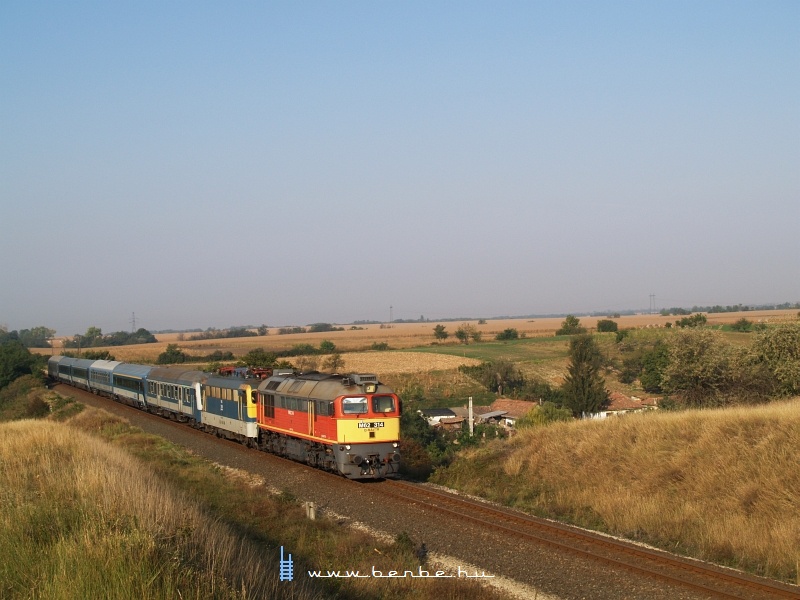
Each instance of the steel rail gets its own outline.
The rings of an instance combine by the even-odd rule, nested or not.
[[[616,538],[545,519],[534,517],[505,508],[428,487],[397,480],[386,480],[381,488],[384,492],[426,508],[430,508],[484,527],[599,561],[685,587],[716,597],[735,600],[796,599],[800,598],[800,588],[779,582],[683,557]]]

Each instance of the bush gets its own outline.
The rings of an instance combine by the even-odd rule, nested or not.
[[[706,325],[707,321],[706,315],[701,313],[697,313],[688,317],[685,317],[676,321],[675,325],[680,328],[693,328],[700,327]]]
[[[754,345],[755,359],[771,373],[779,383],[784,393],[789,394],[800,394],[800,324],[795,323],[781,325],[759,332]]]
[[[576,317],[572,315],[568,315],[562,323],[562,325],[560,329],[556,331],[555,336],[565,335],[574,335],[586,333],[586,328],[580,325],[580,320]]]
[[[747,319],[743,317],[735,322],[735,323],[730,326],[733,331],[743,332],[747,332],[752,329],[753,323]]]
[[[552,422],[565,421],[569,421],[573,419],[572,412],[568,409],[560,408],[551,402],[545,402],[540,406],[535,407],[515,422],[516,429],[523,429],[538,426],[542,426]]]
[[[645,352],[642,357],[641,364],[642,368],[639,377],[641,384],[645,391],[652,393],[660,393],[662,390],[662,377],[669,361],[669,355],[667,347],[663,342],[657,341],[653,348]]]
[[[618,325],[615,321],[607,319],[600,319],[597,324],[597,332],[618,332]]]
[[[503,359],[492,362],[485,362],[475,366],[469,366],[461,365],[458,370],[475,379],[484,386],[487,390],[501,394],[509,394],[516,390],[522,389],[525,383],[523,376],[517,368],[512,362]]]
[[[180,350],[177,344],[169,344],[164,352],[159,355],[156,362],[160,365],[169,364],[178,364],[186,362],[190,358],[187,354]]]
[[[501,332],[496,335],[496,340],[501,341],[514,340],[519,338],[519,334],[517,329],[513,328],[508,328]]]

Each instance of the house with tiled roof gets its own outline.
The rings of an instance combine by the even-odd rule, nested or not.
[[[477,422],[480,416],[491,411],[491,406],[473,406],[473,417]],[[464,417],[466,420],[469,416],[469,409],[466,405],[462,407],[451,407],[450,409],[456,416],[460,417]]]
[[[656,409],[657,407],[657,398],[641,398],[634,396],[629,396],[620,392],[611,392],[609,395],[609,403],[607,407],[597,413],[593,413],[590,418],[606,418],[610,416],[620,416],[626,414]]]
[[[494,401],[490,407],[491,411],[489,414],[498,418],[500,423],[513,428],[515,421],[523,416],[539,404],[535,402],[511,399],[499,399]]]

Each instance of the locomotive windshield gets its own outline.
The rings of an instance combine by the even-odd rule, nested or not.
[[[345,414],[364,414],[368,412],[368,403],[366,397],[349,397],[342,400],[342,412]]]
[[[374,413],[386,413],[393,412],[395,408],[394,398],[390,396],[373,396],[372,401],[372,407]]]

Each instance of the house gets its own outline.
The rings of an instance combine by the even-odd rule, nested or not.
[[[609,397],[610,401],[608,406],[597,413],[590,414],[588,418],[597,419],[606,418],[610,416],[620,416],[630,413],[643,412],[649,410],[657,409],[657,398],[647,398],[643,399],[635,396],[629,396],[619,392],[610,392]]]
[[[445,417],[440,419],[437,425],[443,429],[449,431],[461,431],[463,428],[463,424],[466,420],[466,418],[457,416],[455,417]]]
[[[490,406],[477,406],[473,405],[473,417],[476,423],[479,422],[480,416],[491,411]],[[469,410],[467,406],[461,407],[451,407],[451,409],[457,417],[469,418]]]
[[[491,411],[488,415],[481,415],[485,417],[495,418],[496,413],[504,413],[498,416],[501,423],[508,427],[513,427],[515,421],[523,416],[539,404],[535,402],[510,399],[498,399],[490,405]]]
[[[424,409],[417,411],[423,416],[430,426],[437,426],[442,419],[450,419],[457,416],[450,408],[431,408],[429,409]]]

